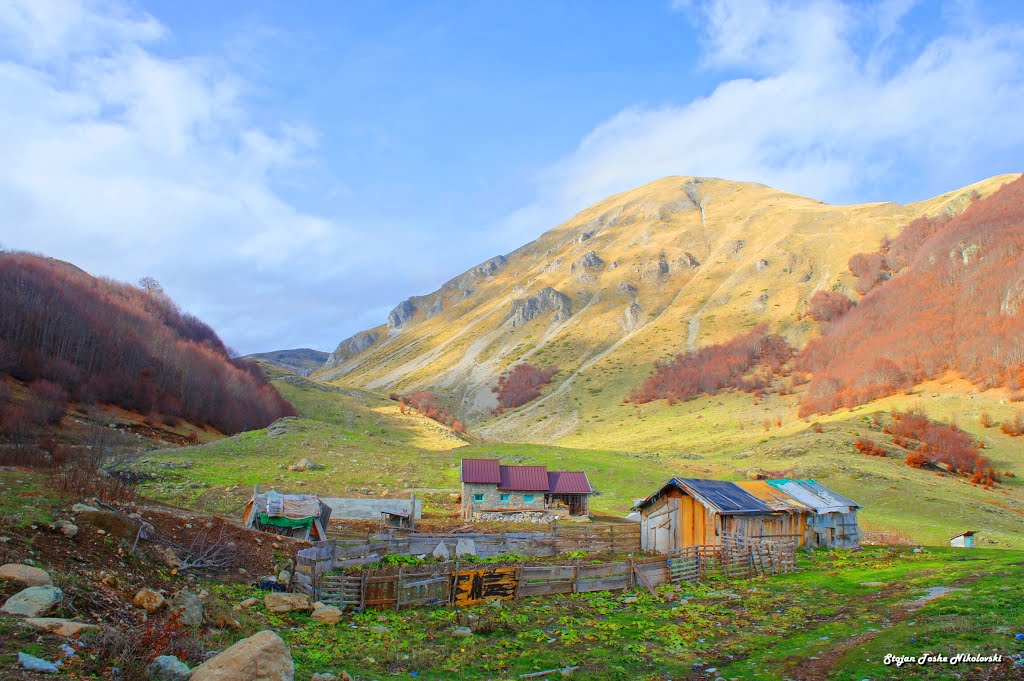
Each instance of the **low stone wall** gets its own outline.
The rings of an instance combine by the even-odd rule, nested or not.
[[[395,511],[408,513],[412,505],[412,499],[380,498],[331,498],[321,497],[320,501],[332,509],[331,519],[370,519],[379,520],[382,511]],[[422,500],[415,499],[415,518],[419,520],[422,516]]]

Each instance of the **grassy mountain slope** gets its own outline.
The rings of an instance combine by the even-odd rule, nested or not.
[[[940,546],[955,532],[978,528],[983,545],[1024,548],[1024,456],[1020,442],[965,416],[987,411],[997,420],[1010,417],[1014,409],[997,390],[971,396],[962,385],[929,383],[911,395],[902,395],[820,419],[821,432],[796,419],[765,432],[761,423],[765,414],[779,413],[793,397],[768,396],[756,405],[750,395],[726,394],[669,408],[657,403],[623,408],[623,414],[593,423],[587,440],[567,438],[561,446],[480,441],[412,413],[401,415],[395,402],[373,392],[321,384],[269,367],[275,386],[298,408],[301,417],[287,420],[278,435],[276,427],[247,433],[205,445],[150,453],[139,466],[154,476],[143,485],[146,495],[207,510],[235,513],[247,499],[252,484],[273,485],[285,492],[313,491],[325,495],[372,495],[416,493],[425,500],[428,516],[454,515],[461,457],[499,457],[507,462],[586,470],[600,494],[591,505],[597,513],[625,516],[634,498],[645,496],[673,475],[705,476],[740,479],[755,471],[788,471],[790,475],[814,477],[863,504],[862,521],[865,528],[895,530],[916,541]],[[899,450],[872,420],[872,412],[904,409],[928,400],[934,419],[960,413],[960,426],[986,443],[986,454],[1003,470],[1017,473],[992,490],[985,490],[954,477],[906,467]],[[858,454],[851,445],[863,435],[885,446],[894,455],[885,459]],[[325,468],[307,472],[289,472],[286,467],[306,456]],[[951,391],[943,398],[931,398],[940,390]]]
[[[507,256],[496,258],[446,283],[436,293],[406,300],[389,315],[388,323],[345,340],[316,375],[319,379],[387,391],[433,390],[479,433],[498,439],[541,442],[575,442],[588,437],[588,420],[601,416],[649,373],[655,362],[687,349],[723,340],[764,322],[799,346],[818,333],[816,322],[798,317],[813,291],[827,287],[853,293],[847,262],[853,253],[874,251],[883,236],[893,235],[914,217],[960,211],[976,196],[985,196],[1016,176],[1000,176],[907,207],[890,203],[837,207],[759,185],[704,178],[669,177],[603,201]],[[501,372],[521,360],[561,368],[542,399],[494,418],[489,414],[496,402],[491,390]]]
[[[307,348],[281,350],[247,355],[243,358],[254,361],[261,361],[284,369],[301,376],[307,376],[321,367],[329,356],[329,353]]]

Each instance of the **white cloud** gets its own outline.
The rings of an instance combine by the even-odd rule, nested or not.
[[[854,8],[838,1],[718,0],[674,3],[701,30],[704,68],[725,69],[735,76],[718,84],[710,94],[678,106],[627,108],[600,125],[582,140],[575,152],[549,167],[538,179],[538,199],[506,220],[506,234],[518,234],[564,217],[600,199],[666,175],[700,175],[752,181],[830,201],[920,199],[990,175],[1017,169],[1002,166],[1024,151],[1024,128],[1018,119],[1024,98],[1024,27],[1011,24],[946,29],[905,44],[898,60],[886,43],[905,28],[900,24],[915,3],[895,0]],[[921,44],[915,53],[905,54],[910,44]]]
[[[7,247],[33,250],[70,261],[94,273],[132,281],[143,275],[155,275],[181,304],[216,326],[228,341],[245,350],[267,349],[277,343],[309,337],[344,313],[323,282],[362,267],[373,244],[345,226],[302,211],[285,199],[278,186],[306,168],[317,135],[300,124],[283,123],[271,129],[255,125],[247,114],[246,85],[221,63],[206,59],[173,59],[157,56],[151,46],[166,30],[151,16],[129,12],[121,4],[25,1],[0,4],[0,243]]]

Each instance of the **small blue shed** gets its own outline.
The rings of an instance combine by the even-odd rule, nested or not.
[[[950,547],[974,548],[975,544],[974,536],[978,531],[967,531],[954,536],[950,540]]]

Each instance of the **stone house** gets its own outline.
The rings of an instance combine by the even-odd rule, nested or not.
[[[548,471],[545,466],[502,466],[498,459],[463,459],[461,470],[462,492],[462,517],[468,520],[532,520],[543,521],[561,517],[589,515],[589,497],[595,493],[584,471]]]

